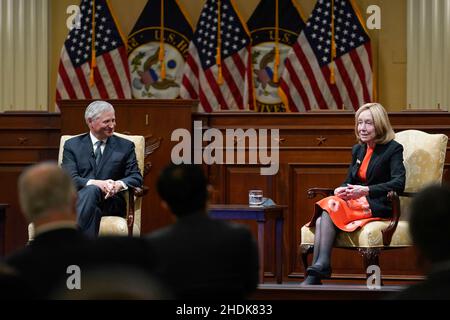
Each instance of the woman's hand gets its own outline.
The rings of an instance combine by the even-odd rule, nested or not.
[[[369,188],[368,186],[354,185],[348,184],[345,191],[347,199],[355,199],[359,198],[363,196],[367,196],[369,193]]]
[[[338,197],[344,199],[342,200],[347,200],[347,193],[346,191],[347,187],[339,187],[334,190],[334,195]]]

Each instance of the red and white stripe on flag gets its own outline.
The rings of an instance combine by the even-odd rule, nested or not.
[[[56,88],[56,101],[63,99],[124,99],[131,98],[130,75],[125,44],[116,25],[106,1],[102,0],[83,0],[80,5],[81,25],[71,30],[61,51]],[[92,41],[95,41],[96,66],[91,70],[92,56]],[[95,12],[95,38],[92,37],[92,20],[93,12]],[[91,84],[91,74],[93,70],[93,81]],[[95,9],[92,8],[95,3]]]
[[[252,80],[250,41],[250,37],[231,1],[227,0],[220,0],[220,6],[221,16],[218,20],[218,2],[214,0],[207,0],[202,10],[198,25],[189,47],[189,51],[184,69],[180,94],[183,99],[199,99],[199,111],[211,112],[221,110],[244,110],[253,109],[254,102]],[[221,20],[221,62],[222,84],[219,80],[219,67],[216,62],[216,57],[218,44],[217,37],[218,30],[217,25]]]
[[[285,61],[285,69],[280,79],[280,91],[284,101],[291,111],[305,111],[317,109],[345,109],[357,110],[362,104],[373,101],[373,77],[370,39],[365,30],[351,3],[347,0],[334,0],[334,30],[336,50],[336,57],[332,60],[331,21],[331,0],[318,0],[316,5],[305,27],[300,34],[296,44],[292,48]],[[334,69],[334,84],[331,80],[331,69]]]

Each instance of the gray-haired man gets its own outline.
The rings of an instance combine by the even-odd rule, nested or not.
[[[77,222],[81,230],[90,237],[97,237],[101,217],[103,212],[119,216],[125,212],[126,204],[124,199],[120,192],[131,186],[141,186],[143,179],[137,163],[134,144],[127,140],[113,135],[116,124],[114,107],[110,103],[103,101],[93,101],[85,110],[85,120],[91,132],[71,138],[65,143],[62,166],[71,176],[78,191],[77,214]]]

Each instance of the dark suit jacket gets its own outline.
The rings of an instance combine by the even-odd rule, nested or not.
[[[104,180],[109,179],[122,181],[129,186],[142,186],[143,180],[137,162],[134,143],[126,139],[115,136],[108,138],[99,166],[96,170],[95,165],[95,160],[93,154],[93,148],[89,133],[74,137],[66,141],[64,148],[62,166],[71,176],[78,190],[84,187],[89,179],[95,179]]]
[[[256,288],[258,280],[258,253],[256,244],[251,233],[245,226],[212,219],[202,212],[178,219],[175,224],[156,231],[146,236],[147,239],[156,255],[157,264],[156,275],[165,283],[178,299],[241,299],[246,297]]]
[[[37,235],[31,244],[7,257],[5,262],[19,273],[21,277],[29,286],[32,292],[31,297],[41,299],[49,298],[55,289],[61,290],[65,288],[66,282],[70,274],[67,273],[67,266],[76,265],[81,268],[81,285],[83,289],[83,274],[96,268],[115,266],[133,267],[151,274],[154,264],[154,257],[148,245],[143,239],[130,237],[104,237],[93,240],[85,238],[78,230],[70,228],[61,228],[45,232]]]
[[[392,191],[400,192],[404,191],[405,185],[405,177],[406,173],[403,161],[403,146],[394,140],[384,145],[380,144],[376,145],[368,166],[366,177],[367,181],[363,183],[357,174],[366,153],[366,144],[358,144],[352,147],[352,162],[349,168],[347,177],[342,186],[349,184],[356,184],[369,186],[369,194],[367,198],[374,217],[381,217],[386,218],[392,216],[392,206],[387,197],[388,191]]]

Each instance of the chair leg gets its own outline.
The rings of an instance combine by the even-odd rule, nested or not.
[[[306,278],[307,277],[306,270],[308,266],[308,255],[312,253],[314,248],[314,245],[306,244],[301,244],[299,248],[300,250],[300,254],[302,262],[304,269],[304,278]]]
[[[367,278],[371,275],[367,273],[367,271],[369,266],[374,265],[379,267],[379,255],[382,249],[378,248],[358,248],[359,253],[363,256],[363,260],[364,270],[366,273]],[[380,279],[380,284],[383,285],[382,280],[383,279]],[[381,273],[380,276],[381,277]]]
[[[375,265],[379,266],[379,257],[380,249],[378,248],[358,248],[358,250],[363,257],[365,271],[371,265]]]

